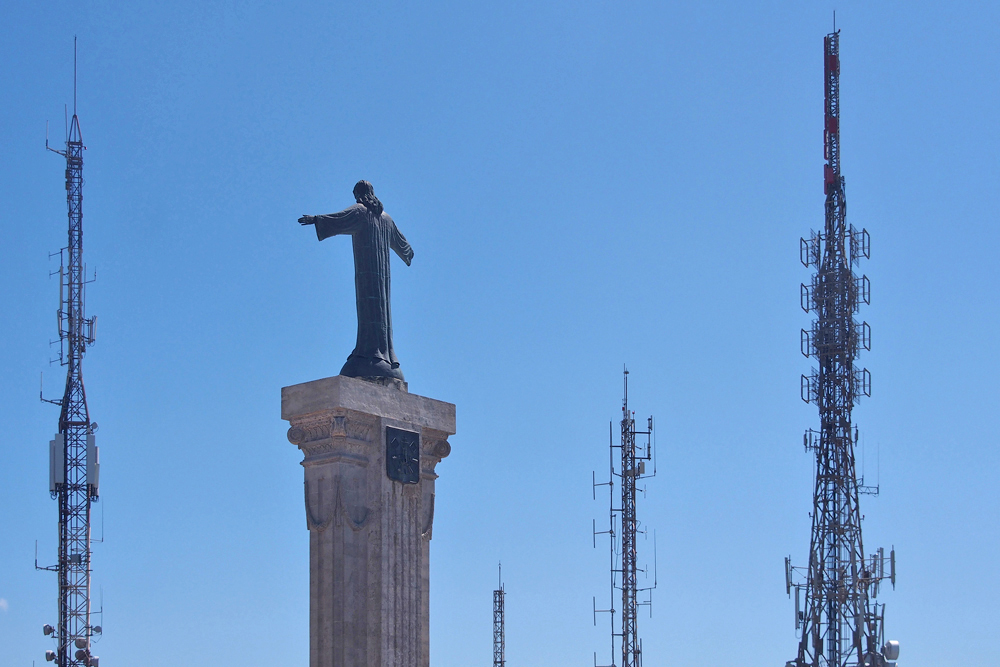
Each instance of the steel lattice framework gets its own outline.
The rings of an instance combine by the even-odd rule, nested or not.
[[[500,578],[498,568],[498,589],[493,591],[493,667],[505,667],[505,592],[504,587]]]
[[[609,486],[611,501],[609,530],[597,532],[594,527],[595,543],[597,534],[608,534],[611,542],[612,605],[609,609],[597,610],[595,599],[594,607],[595,625],[597,611],[611,614],[611,654],[614,661],[615,647],[620,639],[621,667],[642,667],[642,650],[637,625],[638,607],[651,605],[650,600],[639,601],[639,593],[653,591],[657,582],[649,587],[639,587],[638,574],[646,572],[637,564],[637,537],[640,532],[637,514],[637,482],[655,474],[646,475],[646,462],[652,461],[652,416],[647,419],[647,431],[637,431],[634,412],[630,411],[628,404],[628,371],[624,370],[622,417],[620,424],[620,444],[609,443],[611,453],[609,482],[598,484],[594,481],[594,486]],[[614,596],[616,590],[620,590],[622,603],[622,617],[620,632],[615,626]],[[615,508],[614,477],[621,479],[620,505]],[[616,447],[620,450],[620,468],[615,469],[613,452]],[[637,448],[637,436],[646,436],[646,441],[641,448]],[[620,536],[620,541],[615,541],[616,534]],[[617,667],[613,661],[611,667]]]
[[[809,562],[807,568],[794,568],[786,558],[786,593],[796,592],[796,629],[801,631],[797,657],[786,664],[797,667],[845,667],[849,665],[882,665],[898,651],[898,643],[882,649],[884,608],[875,601],[881,580],[889,577],[895,584],[894,551],[886,558],[882,549],[866,559],[863,549],[859,493],[877,493],[877,487],[867,487],[857,476],[855,462],[857,430],[852,423],[852,408],[862,396],[870,396],[870,375],[867,369],[856,369],[855,361],[861,349],[870,350],[870,328],[854,318],[861,304],[871,303],[868,277],[855,275],[853,267],[870,255],[868,232],[847,226],[844,181],[840,168],[839,31],[825,37],[825,223],[823,231],[801,240],[800,259],[806,267],[817,267],[810,284],[801,286],[802,309],[817,314],[810,330],[802,330],[801,351],[818,362],[809,376],[802,375],[801,398],[819,407],[820,431],[808,430],[804,438],[805,449],[816,454],[815,482]],[[800,592],[804,592],[804,608],[799,608]]]
[[[95,319],[85,317],[85,266],[83,262],[83,141],[75,106],[75,74],[74,70],[74,113],[70,122],[64,150],[50,149],[67,159],[65,175],[68,210],[68,244],[60,253],[60,307],[58,313],[60,347],[59,360],[67,369],[64,395],[60,401],[47,401],[60,405],[58,434],[50,444],[50,493],[58,500],[59,518],[59,541],[58,564],[47,569],[57,571],[59,584],[58,621],[56,628],[46,625],[44,633],[53,635],[58,649],[46,653],[46,658],[62,667],[85,665],[96,667],[99,661],[90,651],[92,637],[100,632],[99,626],[91,626],[90,586],[91,582],[91,504],[98,499],[98,454],[94,439],[95,424],[90,422],[82,371],[82,361],[88,346],[93,344]]]
[[[638,604],[636,548],[637,531],[636,500],[636,481],[639,474],[636,456],[636,436],[634,415],[629,411],[627,396],[627,373],[623,403],[623,417],[620,423],[621,439],[621,553],[622,633],[622,667],[640,667],[641,657],[637,626],[637,618]]]

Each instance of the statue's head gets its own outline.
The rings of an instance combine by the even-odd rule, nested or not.
[[[374,216],[380,216],[383,211],[383,207],[380,201],[375,197],[373,187],[371,183],[365,180],[361,180],[354,186],[353,193],[358,204],[364,205]]]
[[[353,193],[358,203],[363,203],[363,199],[365,195],[374,196],[374,192],[372,184],[365,180],[361,180],[354,186]]]

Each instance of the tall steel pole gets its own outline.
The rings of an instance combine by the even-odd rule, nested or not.
[[[861,396],[870,396],[870,375],[867,369],[858,369],[854,363],[861,349],[870,350],[870,328],[853,318],[862,303],[870,303],[869,278],[856,275],[852,268],[869,255],[869,233],[846,225],[846,203],[840,156],[839,31],[826,35],[824,47],[825,95],[824,152],[825,223],[823,231],[801,241],[802,264],[817,267],[810,285],[802,285],[801,306],[817,315],[810,330],[802,330],[801,352],[819,363],[809,376],[802,375],[801,398],[819,407],[820,431],[807,430],[803,444],[816,455],[815,481],[809,563],[807,568],[794,568],[786,558],[786,591],[796,596],[796,627],[801,633],[797,656],[789,665],[843,667],[850,665],[881,665],[898,654],[898,643],[882,649],[884,606],[874,601],[882,578],[894,578],[894,552],[886,558],[882,549],[866,559],[862,539],[859,493],[877,493],[877,487],[867,487],[857,477],[855,458],[857,431],[852,422],[852,408]],[[799,596],[805,591],[804,608],[799,610]],[[794,582],[796,574],[804,574],[804,582]]]
[[[58,312],[61,364],[67,367],[65,390],[61,401],[50,401],[60,404],[58,433],[50,445],[50,493],[58,500],[59,518],[59,548],[57,570],[59,584],[58,619],[56,628],[46,625],[45,632],[56,639],[57,650],[48,652],[45,657],[63,667],[82,665],[96,667],[99,661],[91,652],[91,638],[101,630],[90,623],[91,543],[91,504],[98,499],[99,462],[94,437],[95,424],[90,422],[82,371],[82,361],[88,346],[94,343],[94,319],[85,317],[85,266],[83,262],[83,152],[85,148],[76,111],[76,66],[74,53],[74,113],[70,122],[64,150],[51,149],[66,159],[65,177],[68,209],[68,244],[60,253],[60,306]]]

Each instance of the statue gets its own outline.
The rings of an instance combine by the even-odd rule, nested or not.
[[[357,339],[355,348],[340,371],[340,375],[359,378],[380,377],[404,379],[393,346],[390,304],[390,248],[409,266],[413,257],[412,249],[374,194],[372,185],[362,179],[355,186],[353,191],[357,204],[337,213],[316,216],[304,215],[297,221],[302,225],[314,225],[319,241],[337,235],[348,234],[353,237],[357,315]]]

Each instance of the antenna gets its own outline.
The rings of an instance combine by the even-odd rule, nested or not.
[[[655,589],[658,585],[658,569],[657,546],[657,535],[654,529],[654,583],[653,588]],[[650,605],[650,617],[651,615],[651,607]]]
[[[786,557],[786,594],[795,594],[795,628],[800,631],[797,655],[786,667],[869,665],[883,665],[892,660],[881,644],[884,633],[884,606],[875,600],[886,570],[884,549],[865,558],[859,502],[860,494],[876,494],[879,488],[865,486],[856,473],[857,428],[852,422],[852,407],[863,396],[871,396],[871,377],[868,370],[854,365],[859,352],[870,349],[870,326],[853,318],[861,305],[870,303],[868,277],[855,275],[853,267],[870,256],[868,232],[847,225],[845,186],[840,157],[839,34],[836,30],[834,12],[834,31],[824,38],[825,117],[824,122],[824,171],[825,217],[823,230],[800,240],[800,261],[807,267],[815,267],[810,284],[800,285],[800,306],[816,316],[809,330],[800,331],[800,352],[816,360],[817,366],[800,380],[801,399],[819,407],[821,430],[806,430],[803,444],[816,458],[809,562],[807,567],[794,567]],[[895,553],[890,551],[890,577]]]
[[[597,532],[594,527],[595,545],[597,534],[608,534],[610,538],[611,576],[611,603],[608,609],[596,610],[596,597],[593,601],[595,626],[597,613],[609,613],[611,624],[611,665],[603,667],[618,667],[614,661],[618,648],[622,658],[621,667],[641,667],[642,648],[637,628],[637,612],[639,606],[651,606],[651,595],[658,582],[655,572],[656,541],[654,532],[654,586],[643,588],[638,587],[638,572],[649,572],[637,567],[637,542],[638,528],[637,509],[638,481],[655,476],[655,472],[647,474],[646,463],[655,459],[652,416],[647,419],[647,431],[636,430],[635,411],[630,411],[628,401],[628,369],[623,366],[623,388],[622,417],[620,423],[620,444],[616,445],[611,435],[609,445],[609,481],[593,486],[609,486],[609,530]],[[615,593],[621,593],[621,629],[617,628],[615,622]],[[621,492],[619,497],[614,492],[614,480],[620,478]],[[620,449],[619,468],[615,468],[614,449]],[[637,436],[646,438],[643,447],[636,447]],[[646,593],[647,599],[640,602],[639,593]],[[621,528],[616,535],[616,524]]]
[[[74,36],[74,80],[73,87],[74,115],[75,117],[77,114],[77,36]]]

